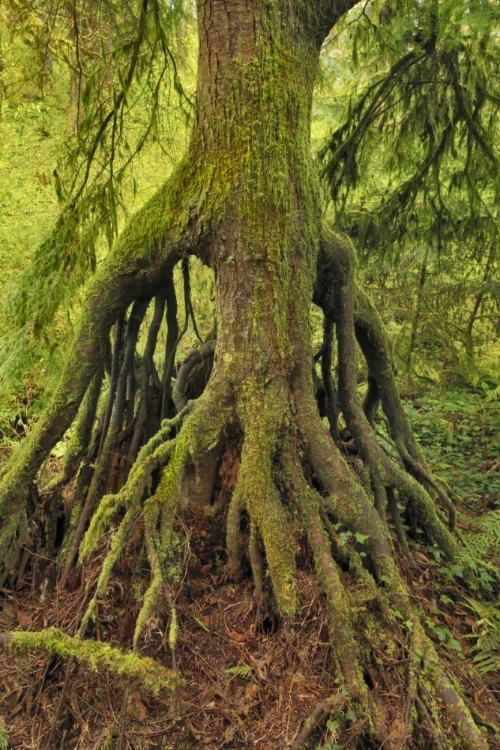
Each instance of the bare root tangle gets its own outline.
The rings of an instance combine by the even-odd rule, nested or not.
[[[195,334],[199,342],[202,343],[202,339],[198,329],[192,302],[191,293],[190,268],[189,258],[185,257],[182,262],[182,269],[184,290],[185,312],[186,320],[190,320]]]
[[[376,581],[382,586],[377,597],[387,601],[383,611],[387,614],[393,609],[400,611],[411,625],[411,635],[407,638],[409,655],[415,665],[426,664],[425,672],[419,672],[416,665],[411,681],[417,679],[418,689],[424,693],[426,689],[423,677],[439,697],[453,722],[459,735],[470,749],[485,750],[488,745],[473,720],[464,700],[442,667],[434,646],[425,633],[419,618],[418,609],[411,603],[408,589],[397,568],[391,550],[385,526],[370,499],[347,467],[316,412],[313,399],[302,398],[297,403],[297,423],[306,440],[306,456],[322,486],[328,495],[320,500],[326,512],[353,532],[366,536],[365,546],[370,558]]]
[[[383,584],[392,605],[406,616],[412,624],[413,633],[410,650],[412,659],[428,663],[426,678],[440,698],[465,745],[473,749],[486,748],[487,744],[474,722],[462,697],[440,664],[435,648],[425,633],[416,609],[411,604],[406,585],[400,575],[393,559],[385,523],[385,507],[380,501],[380,481],[392,515],[398,513],[393,492],[397,491],[417,508],[422,524],[450,558],[456,554],[458,545],[440,519],[427,490],[381,449],[356,394],[354,338],[355,325],[353,272],[354,266],[352,252],[347,244],[337,241],[338,246],[329,254],[330,276],[324,271],[316,290],[316,299],[336,324],[339,349],[339,391],[341,395],[341,408],[348,427],[370,472],[372,488],[378,508],[374,507],[363,489],[352,476],[332,442],[328,432],[315,415],[314,402],[306,397],[297,402],[297,421],[307,441],[306,450],[315,474],[328,496],[323,501],[326,510],[336,521],[346,525],[351,531],[369,535],[366,544],[377,581]],[[388,397],[381,398],[385,388],[390,388],[392,401],[397,402],[398,398],[391,367],[384,380],[373,366],[370,371],[376,379],[383,407]],[[429,700],[424,683],[414,674],[411,681],[417,679],[418,699],[422,704]],[[382,338],[378,342],[389,366],[391,360]],[[414,455],[420,455],[409,431],[406,439],[409,445],[414,444]],[[397,537],[403,537],[404,531],[394,517]],[[408,547],[406,539],[400,538],[403,548]]]
[[[343,524],[354,533],[358,532],[367,537],[366,545],[371,557],[375,575],[377,582],[385,582],[399,579],[385,525],[376,510],[370,498],[350,470],[333,442],[329,433],[319,418],[313,398],[304,394],[296,403],[297,421],[300,430],[306,441],[307,458],[313,468],[315,475],[328,495],[323,501],[326,509],[336,521]],[[404,611],[409,611],[405,593],[401,602]]]
[[[146,312],[149,303],[149,299],[140,299],[133,304],[127,324],[125,334],[125,347],[119,375],[116,379],[116,389],[114,393],[113,382],[117,368],[115,364],[119,359],[121,325],[117,326],[117,335],[115,341],[115,347],[114,358],[108,402],[112,404],[112,408],[106,410],[110,414],[109,427],[103,430],[100,449],[96,468],[93,475],[88,493],[69,548],[59,584],[64,585],[76,557],[81,540],[88,522],[97,504],[106,485],[106,479],[111,453],[114,448],[118,434],[122,424],[124,404],[129,373],[132,367],[140,326]]]
[[[395,492],[391,486],[386,489],[388,508],[399,545],[412,567],[416,567],[414,559],[409,546],[408,541],[403,525],[397,503],[397,500]]]
[[[133,523],[139,518],[141,511],[141,504],[148,491],[153,473],[167,464],[175,448],[175,440],[169,439],[172,432],[181,424],[187,413],[187,408],[174,418],[165,422],[159,432],[142,448],[137,461],[129,475],[126,483],[117,494],[103,497],[80,546],[81,559],[88,557],[95,548],[107,527],[109,527],[122,508],[127,508],[126,513],[114,534],[109,552],[102,567],[94,595],[90,602],[84,621],[88,621],[93,611],[97,598],[103,596],[115,565],[123,553],[127,538]]]
[[[145,628],[156,609],[179,550],[176,518],[187,506],[209,501],[221,448],[230,435],[241,435],[240,465],[227,516],[227,546],[234,579],[243,576],[241,519],[246,514],[249,527],[248,552],[258,605],[264,607],[269,580],[281,615],[290,616],[297,612],[296,559],[299,519],[324,596],[333,656],[340,669],[339,696],[344,688],[365,719],[361,730],[380,739],[376,707],[363,673],[368,657],[356,638],[360,617],[370,621],[381,615],[394,631],[408,667],[408,703],[421,707],[430,726],[441,710],[431,693],[436,692],[468,749],[485,750],[486,745],[454,683],[444,671],[396,565],[386,516],[391,514],[399,544],[410,555],[396,500],[412,502],[427,530],[450,556],[455,554],[456,542],[437,513],[422,475],[412,477],[408,463],[394,461],[381,448],[356,393],[353,258],[344,246],[328,267],[334,276],[334,293],[323,277],[322,301],[326,315],[323,352],[323,377],[333,407],[335,391],[331,370],[334,325],[339,354],[339,406],[361,455],[369,480],[364,488],[347,464],[327,427],[322,422],[314,399],[310,361],[299,362],[287,376],[235,378],[231,365],[220,356],[204,394],[193,403],[182,399],[183,408],[175,417],[166,420],[148,441],[146,427],[149,411],[149,391],[172,379],[171,361],[179,339],[172,281],[170,256],[153,284],[137,284],[125,307],[114,306],[93,341],[101,355],[94,373],[89,370],[78,392],[95,405],[101,382],[102,364],[112,323],[133,309],[115,344],[115,387],[110,388],[110,422],[87,501],[70,546],[62,583],[76,558],[87,559],[108,529],[111,539],[96,586],[80,626],[85,629],[94,615],[97,601],[106,595],[113,570],[127,548],[132,529],[141,529],[151,578],[135,625],[133,649],[138,651]],[[141,367],[139,404],[136,413],[126,405],[140,324],[152,295],[157,294]],[[123,455],[132,460],[118,483],[105,496],[105,474],[118,432],[132,418],[137,420],[127,434],[131,441]],[[153,362],[160,324],[166,308],[170,335],[162,384]],[[345,552],[339,540],[339,527],[363,538],[364,562],[355,548]],[[388,385],[373,365],[370,371],[385,410],[382,384]],[[56,646],[72,657],[78,645],[57,639]],[[18,516],[6,533],[19,540],[22,527]],[[199,352],[184,366],[188,377],[200,357]],[[196,479],[208,483],[201,495],[196,488]],[[207,342],[203,355],[213,354],[213,342]],[[167,280],[167,289],[159,292],[159,278]],[[86,344],[80,331],[74,347]],[[336,425],[337,410],[334,406],[329,415]],[[357,587],[347,585],[351,576]],[[69,374],[62,376],[67,388]]]
[[[165,293],[156,294],[153,315],[149,328],[147,339],[142,360],[140,376],[139,404],[137,410],[134,427],[127,456],[127,468],[130,469],[136,459],[144,438],[151,407],[150,402],[150,391],[152,386],[159,392],[161,388],[160,382],[153,359],[165,307]]]
[[[96,600],[104,595],[114,567],[123,554],[132,525],[142,518],[146,551],[152,577],[135,626],[134,645],[136,649],[145,624],[154,613],[158,596],[167,575],[168,562],[174,560],[176,552],[173,527],[175,515],[179,506],[186,507],[192,498],[185,496],[183,479],[188,468],[201,462],[210,455],[230,420],[232,405],[226,386],[221,386],[214,382],[204,395],[192,407],[187,407],[171,420],[165,420],[161,429],[141,450],[125,484],[117,494],[105,496],[101,501],[81,545],[80,553],[83,559],[90,554],[121,509],[127,510],[114,533],[109,551],[104,561],[96,588],[83,619],[87,623],[94,611]],[[151,494],[151,475],[159,469],[162,473],[156,490]],[[169,440],[169,436],[181,425],[179,433]]]
[[[27,537],[25,500],[39,468],[53,447],[62,437],[73,421],[90,383],[103,364],[107,347],[107,338],[112,324],[119,319],[134,300],[153,295],[161,285],[168,271],[193,243],[188,217],[183,208],[190,199],[189,195],[181,197],[183,202],[180,206],[178,184],[185,178],[184,171],[189,171],[189,165],[185,165],[136,214],[123,232],[110,255],[90,284],[83,306],[83,311],[63,373],[47,409],[40,418],[32,432],[15,453],[0,481],[0,518],[3,522],[0,537],[0,582],[4,582],[15,564],[20,547]]]
[[[83,507],[77,496],[61,554],[64,564],[58,586],[64,585],[75,560],[86,527],[103,493],[109,485],[111,460],[119,436],[132,434],[135,420],[134,410],[127,401],[134,398],[134,391],[131,385],[135,353],[140,326],[150,301],[146,298],[140,298],[133,304],[125,330],[123,314],[118,320],[115,333],[115,342],[104,424],[101,430],[100,448],[95,470],[91,471],[90,484]],[[157,299],[143,362],[142,379],[142,390],[143,402],[149,407],[147,393],[150,380],[154,378],[152,370],[156,373],[152,360],[164,306],[161,295]],[[82,403],[74,432],[80,442],[88,443],[88,434],[92,425],[103,372],[99,371],[92,382],[95,387],[89,389],[87,396]],[[53,492],[72,476],[68,470],[50,484],[48,497],[59,500]],[[148,409],[144,408],[144,420],[136,434],[136,445],[132,447],[134,451],[138,450],[144,431]],[[215,475],[216,462],[209,452],[205,464],[210,464]],[[77,465],[72,452],[70,456],[73,472]],[[129,512],[125,518],[130,525],[134,516]],[[124,417],[133,420],[122,429]],[[156,469],[163,464],[161,460],[152,463]],[[77,492],[83,488],[83,482],[77,482]],[[109,502],[103,502],[102,507],[109,510]],[[171,382],[171,372],[165,375]],[[166,276],[172,281],[172,272]],[[125,479],[128,470],[121,473]],[[148,478],[152,472],[144,471]],[[121,529],[124,534],[125,520]],[[114,502],[117,507],[121,507],[119,502]],[[46,554],[51,553],[47,547]],[[167,458],[166,452],[163,459]]]
[[[407,473],[406,468],[389,457],[379,444],[357,395],[357,381],[355,351],[354,273],[355,263],[353,250],[347,240],[342,241],[325,231],[324,246],[327,259],[323,256],[322,274],[316,290],[316,298],[324,307],[325,312],[336,322],[339,351],[339,390],[342,395],[341,407],[348,427],[356,443],[369,474],[378,509],[385,523],[387,500],[387,486],[400,491],[406,501],[414,507],[426,530],[450,559],[456,557],[459,546],[441,520],[433,501],[423,485]],[[371,369],[371,374],[375,378],[384,410],[387,403],[398,404],[397,409],[390,410],[390,414],[404,414],[399,401],[386,340],[383,334],[378,340],[384,359],[386,368]],[[400,434],[399,444],[404,447],[405,455],[410,455],[406,445],[410,446],[416,455],[420,455],[405,416],[398,421],[404,426],[406,438]],[[449,496],[441,494],[448,508],[450,504]],[[391,416],[389,423],[395,425],[395,420]],[[384,373],[384,378],[379,377],[382,369]]]
[[[116,381],[116,390],[110,387],[109,401],[112,405],[110,411],[112,415],[109,425],[109,431],[103,429],[99,454],[108,454],[115,444],[123,424],[125,399],[130,376],[134,366],[134,358],[141,324],[147,310],[150,300],[145,298],[134,301],[126,326],[123,359],[118,377]],[[119,350],[118,339],[114,358],[119,360]]]
[[[166,565],[173,556],[174,522],[175,515],[180,505],[186,506],[190,501],[190,497],[183,497],[182,482],[187,467],[203,459],[219,442],[226,427],[230,422],[232,410],[232,398],[226,383],[214,379],[205,393],[200,398],[187,418],[175,441],[175,447],[169,463],[164,469],[155,493],[144,504],[144,529],[148,559],[151,569],[151,582],[145,595],[141,611],[137,619],[133,644],[137,644],[145,625],[154,612],[159,592],[165,576]]]

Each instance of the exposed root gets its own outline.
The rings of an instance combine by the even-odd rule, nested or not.
[[[328,497],[324,499],[327,509],[337,521],[342,523],[353,532],[358,532],[367,537],[367,545],[374,565],[376,578],[380,580],[391,579],[396,572],[391,548],[384,525],[370,498],[352,473],[334,444],[328,431],[319,419],[313,399],[306,396],[297,402],[297,423],[306,440],[306,455]]]
[[[144,441],[147,424],[150,416],[150,388],[155,387],[158,392],[162,389],[153,359],[165,308],[165,293],[160,293],[155,296],[154,310],[148,333],[141,365],[139,388],[139,404],[137,409],[132,437],[127,455],[127,464],[128,470],[132,466]]]
[[[178,679],[176,675],[149,657],[141,657],[135,654],[126,653],[105,643],[85,640],[65,634],[55,628],[48,628],[39,632],[17,632],[0,634],[0,644],[5,646],[15,653],[21,653],[31,649],[40,649],[65,658],[72,658],[83,663],[91,671],[96,671],[103,668],[113,672],[139,681],[144,689],[155,694],[165,689],[172,691]]]
[[[330,638],[335,656],[338,660],[344,678],[352,697],[364,702],[366,708],[366,692],[358,662],[358,651],[354,636],[351,619],[352,603],[342,583],[337,566],[332,558],[330,541],[322,523],[320,510],[322,503],[321,495],[310,487],[303,476],[299,456],[291,452],[286,463],[286,471],[301,513],[308,541],[313,555],[315,568],[326,598]]]
[[[64,456],[62,472],[45,485],[42,489],[44,495],[53,492],[71,480],[75,475],[83,458],[88,452],[97,411],[98,402],[102,387],[103,371],[98,370],[91,382],[79,409],[67,448]]]
[[[117,494],[104,497],[81,545],[81,557],[88,556],[95,548],[105,530],[122,507],[128,509],[114,534],[110,550],[104,561],[96,590],[84,618],[87,622],[92,615],[96,600],[104,594],[114,567],[124,551],[130,531],[138,518],[142,515],[147,558],[150,567],[151,577],[136,624],[134,643],[135,650],[145,626],[155,611],[158,597],[168,572],[168,564],[173,562],[177,551],[173,526],[175,514],[180,505],[185,507],[191,499],[182,495],[183,477],[188,466],[211,451],[218,442],[222,432],[229,420],[230,404],[221,389],[209,390],[192,409],[187,407],[174,419],[166,421],[160,432],[155,435],[141,451],[124,487]],[[153,473],[159,469],[163,470],[156,490],[145,500]],[[168,436],[184,417],[184,422],[178,435],[169,441]]]
[[[412,658],[419,657],[428,667],[427,674],[462,739],[474,750],[485,750],[487,744],[472,718],[464,700],[442,668],[434,646],[426,635],[419,619],[418,612],[411,603],[406,585],[400,575],[391,553],[384,527],[378,513],[348,470],[331,441],[329,450],[325,444],[332,439],[318,417],[314,418],[314,411],[306,407],[298,411],[299,425],[308,442],[306,447],[316,475],[330,496],[323,501],[329,513],[354,532],[367,535],[366,548],[369,553],[376,579],[387,591],[390,606],[402,613],[411,625],[414,652]]]
[[[434,482],[426,469],[421,452],[415,442],[398,396],[388,344],[380,320],[365,296],[361,295],[363,314],[356,316],[354,305],[354,276],[355,262],[353,250],[347,240],[342,241],[325,233],[324,250],[326,257],[320,284],[316,292],[316,299],[321,302],[325,311],[336,322],[339,351],[339,389],[342,412],[369,474],[377,508],[382,519],[386,521],[387,489],[399,492],[415,510],[425,529],[450,559],[457,557],[458,544],[439,518],[433,498],[426,492],[425,485],[441,490],[440,494],[449,512],[450,528],[454,522],[454,511],[449,495],[441,484]],[[355,333],[356,329],[365,355],[388,421],[391,435],[402,459],[402,466],[393,460],[378,443],[374,431],[358,397],[355,346]],[[411,468],[422,484],[407,473]],[[393,504],[390,511],[394,514],[398,507]]]
[[[250,382],[244,388],[244,398],[235,406],[245,435],[241,453],[241,463],[234,493],[236,497],[235,504],[246,508],[262,539],[274,593],[281,612],[286,615],[296,612],[297,600],[295,581],[295,563],[290,526],[273,478],[273,460],[279,444],[278,440],[286,411],[285,389],[278,383],[274,383],[263,389]],[[231,563],[237,569],[240,564],[237,559]]]
[[[194,236],[200,241],[200,234],[185,209],[192,206],[193,198],[190,188],[185,193],[179,189],[189,173],[192,182],[192,165],[185,161],[165,185],[134,215],[90,284],[82,307],[83,311],[63,373],[49,405],[26,440],[20,445],[0,481],[0,517],[3,527],[0,556],[0,585],[8,577],[17,559],[26,525],[25,499],[40,467],[52,449],[71,425],[92,379],[102,367],[107,353],[107,337],[114,322],[120,319],[133,301],[153,296],[161,286],[170,268],[194,246]]]

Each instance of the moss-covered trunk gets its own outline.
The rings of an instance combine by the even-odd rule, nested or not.
[[[309,316],[320,232],[320,216],[316,177],[310,155],[310,118],[314,80],[321,41],[321,15],[305,11],[303,2],[275,3],[243,2],[201,4],[199,20],[200,50],[198,88],[198,120],[191,147],[217,166],[207,201],[217,203],[222,193],[223,201],[214,214],[217,222],[208,236],[203,256],[215,272],[217,296],[217,364],[240,392],[250,387],[291,387],[293,369],[305,362],[310,370],[311,354]]]
[[[195,148],[218,164],[216,181],[210,186],[216,200],[223,180],[230,188],[217,215],[218,222],[208,239],[205,257],[215,272],[218,333],[214,377],[230,384],[234,398],[235,417],[245,435],[241,475],[242,505],[250,511],[257,535],[261,535],[274,583],[284,610],[292,610],[295,604],[291,575],[293,552],[284,537],[285,521],[271,472],[279,436],[289,421],[297,372],[307,373],[312,391],[309,314],[320,234],[320,217],[317,186],[310,155],[310,118],[314,80],[321,41],[321,17],[302,3],[216,2],[200,6],[200,41],[198,119],[194,140]],[[233,548],[234,574],[239,575],[239,558]]]

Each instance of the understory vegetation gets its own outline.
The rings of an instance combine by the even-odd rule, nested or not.
[[[292,750],[500,748],[500,298],[498,244],[500,225],[500,11],[488,0],[373,0],[363,3],[289,0],[177,1],[69,2],[58,8],[36,1],[0,0],[0,275],[3,290],[0,336],[0,686],[0,748],[96,750],[159,748],[288,748]]]

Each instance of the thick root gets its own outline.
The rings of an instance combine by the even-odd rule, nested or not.
[[[355,534],[366,536],[365,546],[372,564],[376,581],[383,586],[381,594],[387,601],[384,611],[398,610],[411,624],[411,630],[416,636],[409,641],[425,663],[429,663],[429,679],[466,747],[472,750],[486,750],[488,745],[472,718],[464,700],[442,668],[434,647],[421,625],[418,612],[412,604],[406,584],[399,572],[392,555],[385,527],[376,509],[344,463],[327,430],[315,412],[314,403],[306,403],[297,411],[299,426],[306,440],[305,451],[314,471],[329,496],[323,500],[326,511]]]
[[[203,460],[219,442],[222,432],[230,420],[231,402],[227,390],[213,385],[193,407],[188,406],[172,420],[166,420],[161,430],[141,450],[124,486],[117,494],[104,496],[83,540],[80,550],[82,558],[89,556],[120,509],[127,508],[126,513],[114,533],[110,549],[104,561],[97,586],[84,617],[85,623],[92,616],[96,600],[104,594],[114,568],[125,550],[129,534],[136,521],[142,516],[144,537],[151,578],[136,623],[134,638],[134,649],[136,649],[145,626],[155,611],[159,595],[167,576],[168,563],[175,559],[176,549],[174,543],[174,521],[177,510],[188,505],[192,498],[185,496],[183,479],[188,468]],[[162,473],[155,491],[145,499],[150,487],[152,474],[160,469]],[[184,420],[178,435],[168,441],[170,433]]]
[[[239,472],[233,500],[234,506],[231,516],[231,527],[228,537],[232,550],[237,549],[236,532],[238,521],[237,509],[242,508],[246,509],[262,540],[275,596],[281,613],[289,616],[296,611],[297,597],[295,582],[295,562],[291,530],[273,477],[273,460],[279,446],[278,440],[286,412],[285,391],[279,384],[274,384],[263,390],[249,382],[244,391],[244,397],[237,406],[237,411],[244,433]],[[238,573],[242,567],[238,551],[231,564]]]
[[[63,658],[74,659],[82,663],[91,671],[96,671],[100,669],[107,669],[111,672],[138,681],[144,689],[156,695],[165,689],[170,692],[174,690],[179,680],[174,673],[159,664],[154,659],[124,652],[105,643],[84,640],[63,633],[55,628],[48,628],[39,632],[21,632],[5,633],[0,635],[0,644],[5,646],[14,653],[21,653],[31,649],[43,650]]]
[[[300,510],[309,545],[312,552],[316,572],[325,594],[328,617],[330,639],[334,653],[340,665],[341,671],[352,698],[356,698],[367,706],[366,685],[364,684],[358,661],[358,651],[354,636],[353,627],[351,619],[352,603],[341,580],[337,566],[332,557],[330,540],[322,522],[321,510],[322,499],[318,492],[309,486],[303,475],[299,456],[296,451],[291,451],[284,464],[287,478]]]
[[[361,311],[357,316],[354,308],[355,292],[354,279],[355,261],[354,252],[349,242],[325,232],[323,246],[322,272],[315,294],[316,300],[321,303],[326,314],[336,322],[339,353],[339,392],[342,396],[341,408],[349,430],[359,450],[370,479],[379,512],[385,523],[387,503],[387,489],[398,491],[416,511],[425,529],[450,560],[457,557],[459,546],[439,517],[433,499],[425,489],[425,484],[438,490],[449,512],[450,528],[454,522],[454,510],[450,499],[443,486],[434,482],[425,466],[422,454],[415,441],[400,402],[395,381],[389,347],[381,321],[365,295],[358,294]],[[391,435],[402,459],[402,466],[391,459],[378,443],[373,427],[358,398],[355,343],[356,329],[386,415]]]

